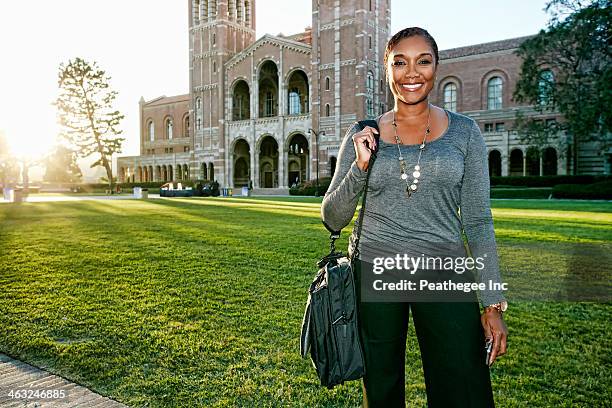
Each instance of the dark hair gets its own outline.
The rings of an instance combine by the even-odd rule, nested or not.
[[[409,27],[404,29],[403,29],[393,35],[388,41],[386,45],[384,57],[384,61],[385,71],[387,68],[387,63],[388,57],[391,51],[401,40],[414,36],[421,36],[426,40],[433,50],[435,63],[437,68],[439,60],[439,56],[437,44],[433,37],[426,30],[419,27]]]

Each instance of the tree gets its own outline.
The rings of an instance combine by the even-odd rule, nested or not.
[[[4,133],[0,132],[0,184],[3,188],[16,183],[19,176],[19,166],[15,158],[10,154],[8,143],[4,135]]]
[[[112,166],[112,154],[121,152],[121,145],[125,138],[117,137],[123,132],[119,128],[120,123],[124,116],[112,106],[117,95],[117,91],[111,91],[109,83],[111,78],[102,70],[98,67],[96,62],[90,63],[80,58],[76,58],[65,64],[60,64],[58,85],[60,89],[59,95],[55,103],[57,107],[59,120],[61,127],[61,137],[67,141],[80,157],[86,157],[95,154],[100,156],[90,167],[102,166],[106,171],[109,187],[111,191],[113,187]]]
[[[596,142],[602,152],[612,146],[612,141],[610,136],[612,121],[610,108],[612,100],[610,85],[612,81],[610,37],[611,33],[612,8],[608,6],[611,0],[582,1],[578,0],[551,0],[544,9],[552,15],[548,27],[522,43],[516,53],[523,59],[519,79],[513,96],[515,101],[530,103],[539,114],[563,114],[563,121],[543,120],[517,113],[515,129],[519,131],[522,143],[540,145],[550,142],[570,145],[574,175],[578,168],[578,150],[581,145],[588,142]],[[556,136],[567,135],[567,140]],[[565,146],[559,146],[561,151],[565,151]]]
[[[77,163],[77,156],[76,152],[62,145],[57,145],[49,155],[44,160],[45,170],[44,180],[48,182],[56,182],[75,183],[80,181],[82,177],[82,173]]]

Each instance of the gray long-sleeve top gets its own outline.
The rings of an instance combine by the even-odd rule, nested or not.
[[[439,138],[427,143],[421,157],[418,189],[410,198],[406,198],[406,182],[400,178],[397,145],[380,140],[377,157],[371,169],[364,171],[357,166],[352,137],[358,130],[357,124],[348,130],[340,146],[336,171],[322,203],[321,212],[323,221],[333,229],[340,230],[349,224],[354,215],[358,201],[365,184],[367,172],[371,171],[359,247],[414,240],[439,243],[444,242],[450,243],[462,241],[462,228],[465,233],[472,258],[483,257],[485,268],[478,274],[480,282],[500,282],[499,266],[490,203],[490,190],[486,144],[478,126],[474,120],[466,116],[446,110],[449,120],[448,129]],[[417,162],[419,145],[400,145],[406,164],[410,182],[414,166]],[[485,306],[505,300],[502,290],[479,291],[481,304]],[[349,255],[353,251],[354,237],[350,236]]]

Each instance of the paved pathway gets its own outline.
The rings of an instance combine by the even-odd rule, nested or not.
[[[86,388],[69,381],[63,378],[9,357],[0,353],[0,407],[4,408],[15,407],[66,408],[70,407],[89,408],[127,408],[127,406],[111,399],[97,394]],[[19,397],[28,390],[41,392],[51,390],[64,391],[65,398],[50,399],[34,398],[11,398],[8,393],[20,390]]]

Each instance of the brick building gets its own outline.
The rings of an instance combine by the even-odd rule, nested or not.
[[[358,119],[375,116],[391,108],[392,97],[387,85],[382,64],[385,44],[390,35],[390,0],[321,0],[313,3],[312,28],[291,36],[266,35],[255,39],[255,2],[239,0],[189,0],[190,88],[188,94],[140,102],[140,156],[118,158],[119,181],[216,180],[223,186],[240,187],[251,183],[257,192],[285,193],[293,183],[330,175],[334,172],[340,142],[347,129]],[[564,142],[539,148],[521,145],[512,127],[516,110],[535,116],[533,106],[518,106],[511,99],[520,68],[520,59],[513,53],[525,37],[441,51],[437,82],[430,99],[432,103],[473,117],[480,125],[489,148],[489,167],[492,175],[529,175],[570,174],[572,170]],[[610,174],[611,152],[600,152],[592,145],[584,145],[579,153],[579,174]],[[559,120],[558,115],[545,115],[541,120]]]

